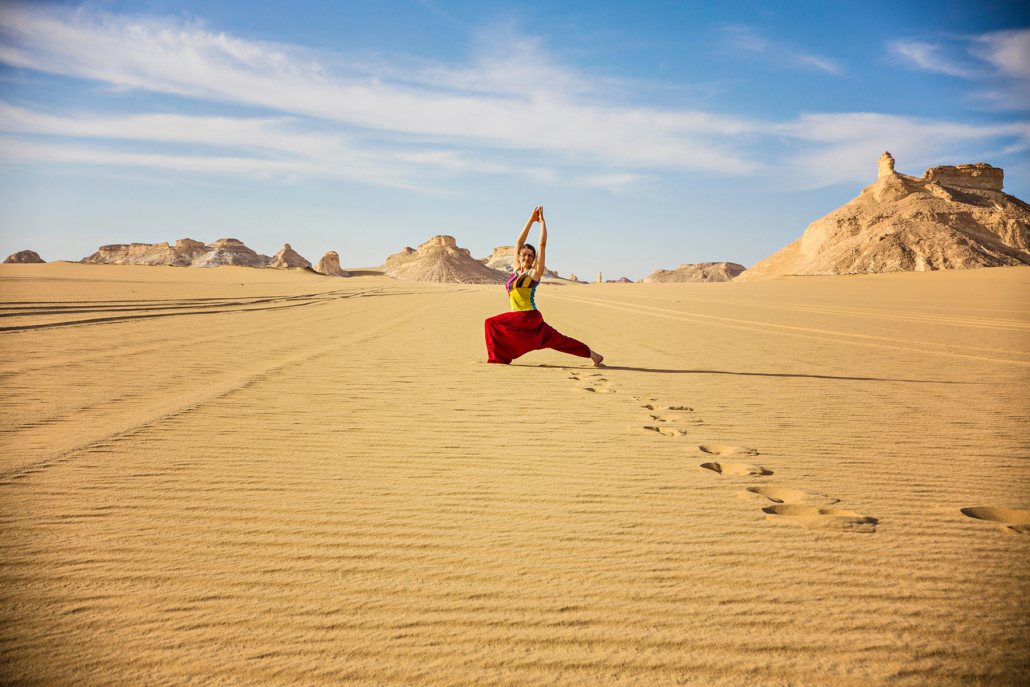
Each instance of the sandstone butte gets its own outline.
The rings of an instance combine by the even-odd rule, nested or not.
[[[514,246],[501,246],[495,248],[490,256],[479,259],[479,261],[494,269],[500,270],[509,276],[514,270]],[[547,269],[544,273],[544,278],[549,278],[560,279],[559,274],[553,270]]]
[[[637,283],[723,282],[730,281],[744,272],[746,268],[739,264],[728,262],[705,262],[696,264],[683,264],[673,270],[656,270],[646,277]]]
[[[329,251],[323,256],[314,268],[314,271],[327,276],[348,277],[350,273],[342,269],[340,265],[339,255],[334,251]]]
[[[267,266],[280,269],[301,268],[306,268],[310,269],[312,266],[310,262],[301,256],[291,248],[290,244],[286,243],[282,249],[270,260]]]
[[[887,151],[880,157],[878,179],[852,201],[809,225],[800,238],[741,274],[735,281],[766,279],[782,275],[823,275],[973,268],[1030,264],[1030,205],[1003,192],[1003,170],[984,163],[931,167],[919,178],[895,172],[893,157]]]
[[[148,244],[139,243],[106,245],[101,247],[97,252],[81,261],[85,263],[105,264],[163,265],[189,267],[216,267],[225,265],[259,267],[311,267],[309,262],[290,249],[289,244],[273,258],[258,253],[244,245],[241,241],[233,238],[220,239],[209,245],[187,238],[179,240],[172,247],[168,243]]]
[[[42,264],[46,262],[36,252],[29,250],[23,250],[8,256],[4,263],[5,264]]]
[[[424,282],[475,284],[504,284],[507,278],[506,274],[490,267],[473,257],[468,249],[457,247],[454,237],[441,235],[432,238],[415,249],[408,247],[397,253],[388,257],[383,270],[385,274],[401,279]]]

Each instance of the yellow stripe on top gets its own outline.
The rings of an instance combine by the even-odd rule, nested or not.
[[[506,287],[508,291],[511,304],[512,311],[529,311],[536,310],[535,301],[535,292],[539,282],[533,281],[528,274],[520,274],[516,272],[507,282]]]

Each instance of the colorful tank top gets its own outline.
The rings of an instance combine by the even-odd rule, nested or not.
[[[508,280],[506,284],[506,288],[509,294],[512,311],[529,311],[536,310],[535,299],[535,292],[539,282],[532,280],[528,274],[520,274],[516,271]]]

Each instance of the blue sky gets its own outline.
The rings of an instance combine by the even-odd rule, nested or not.
[[[334,249],[346,266],[380,265],[387,255],[437,234],[451,234],[477,257],[512,241],[534,205],[544,204],[550,227],[549,267],[567,275],[639,278],[682,263],[729,260],[749,266],[797,238],[808,224],[851,199],[875,179],[878,155],[890,149],[901,172],[918,175],[928,166],[983,161],[1006,169],[1005,191],[1030,201],[1030,14],[1022,2],[719,3],[511,2],[207,2],[4,3],[0,11],[0,254],[33,248],[48,260],[77,260],[110,243],[236,238],[269,255],[288,242],[311,261]]]

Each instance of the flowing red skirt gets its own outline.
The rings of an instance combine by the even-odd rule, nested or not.
[[[543,318],[538,310],[530,311],[514,311],[498,315],[485,320],[485,338],[490,363],[508,364],[513,360],[531,351],[543,349],[552,349],[582,357],[590,357],[590,348],[583,343],[562,334],[544,322]]]

